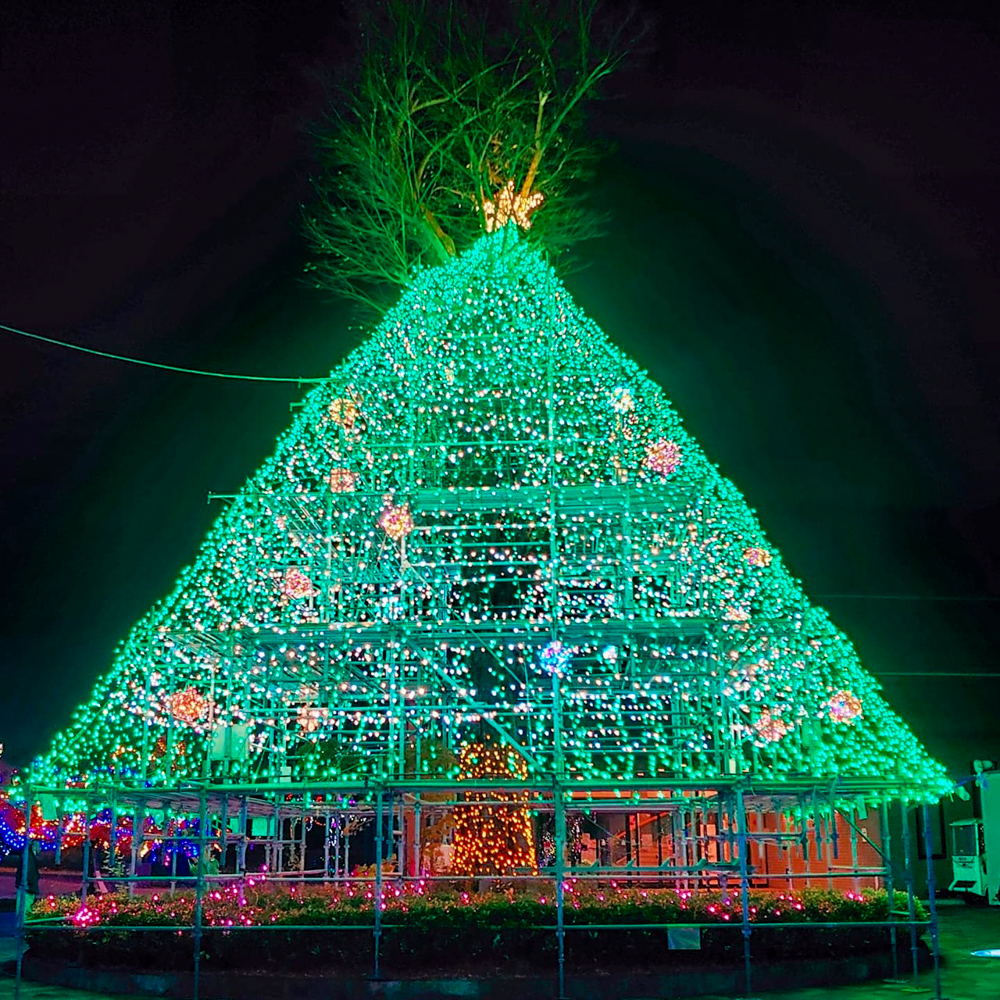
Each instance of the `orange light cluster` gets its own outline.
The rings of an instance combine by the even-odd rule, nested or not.
[[[841,689],[832,696],[827,703],[829,716],[833,721],[852,725],[855,721],[863,716],[863,708],[861,700],[850,691]]]
[[[758,739],[764,743],[771,743],[776,742],[786,735],[791,727],[777,715],[772,715],[769,709],[764,709],[758,719],[754,722],[753,727]]]
[[[282,593],[291,598],[298,599],[310,596],[314,590],[312,579],[299,569],[292,567],[285,573],[282,586]]]
[[[467,804],[455,808],[452,868],[456,874],[471,876],[496,876],[536,872],[535,832],[527,805],[527,792],[471,792],[466,795]],[[459,760],[461,780],[527,778],[526,763],[508,748],[489,742],[477,742],[463,747]]]
[[[765,568],[769,566],[772,560],[772,555],[768,550],[757,546],[744,549],[743,556],[744,560],[749,566],[754,567]]]
[[[297,721],[298,726],[306,733],[312,733],[318,730],[322,724],[328,717],[329,713],[328,709],[310,704],[304,704],[298,708]]]
[[[357,480],[357,474],[353,471],[347,468],[335,468],[329,473],[328,481],[332,492],[337,493],[351,492],[355,489]]]
[[[187,687],[169,696],[168,701],[168,710],[173,717],[182,723],[194,724],[203,718],[207,712],[208,701],[195,687]]]
[[[358,401],[351,398],[337,398],[330,403],[329,410],[330,419],[336,424],[349,431],[354,429],[356,423],[361,414]]]
[[[383,510],[378,524],[392,540],[398,541],[406,537],[415,527],[408,503],[400,506],[389,505]]]

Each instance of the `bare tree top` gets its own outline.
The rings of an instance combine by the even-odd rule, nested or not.
[[[361,2],[359,70],[348,95],[337,102],[317,136],[319,171],[313,181],[317,199],[305,216],[305,228],[315,254],[309,269],[316,285],[381,312],[418,268],[444,262],[483,234],[510,223],[544,244],[558,265],[570,246],[599,232],[600,215],[589,205],[587,187],[599,148],[585,133],[585,107],[627,51],[631,18],[597,14],[598,0],[507,0],[489,5],[481,0],[394,0]]]

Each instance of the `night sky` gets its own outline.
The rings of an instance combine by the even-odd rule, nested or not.
[[[665,5],[665,12],[595,115],[595,129],[618,144],[595,189],[612,219],[608,236],[584,248],[590,266],[567,281],[581,305],[663,385],[705,450],[739,486],[796,574],[854,640],[893,705],[958,777],[975,757],[1000,757],[1000,421],[1000,288],[996,264],[1000,223],[1000,55],[995,27],[952,4],[842,4]],[[264,375],[322,377],[363,336],[346,307],[305,286],[298,206],[309,198],[310,126],[322,116],[326,87],[349,47],[350,26],[329,3],[41,4],[7,17],[0,42],[0,322],[104,350],[187,367]],[[301,390],[294,385],[228,381],[150,370],[0,334],[2,517],[0,521],[0,741],[15,764],[40,752],[109,664],[114,645],[192,557],[217,510],[206,495],[234,492],[270,450]]]

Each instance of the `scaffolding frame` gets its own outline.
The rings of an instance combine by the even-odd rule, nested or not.
[[[579,314],[568,297],[522,254],[508,226],[472,271],[455,270],[455,322],[425,317],[419,329],[386,328],[308,397],[269,469],[237,495],[220,495],[224,533],[200,559],[174,603],[160,607],[129,640],[105,703],[72,731],[46,781],[58,773],[88,787],[26,790],[86,804],[111,800],[113,816],[162,800],[198,815],[203,849],[209,809],[237,815],[243,854],[255,808],[276,819],[270,854],[280,867],[290,846],[279,836],[285,795],[297,816],[328,805],[326,796],[355,797],[375,824],[380,853],[388,801],[419,811],[424,794],[515,793],[550,811],[555,828],[560,995],[564,992],[566,810],[586,796],[637,816],[645,794],[662,798],[671,830],[670,865],[690,884],[702,860],[746,896],[753,875],[750,846],[782,834],[786,854],[814,816],[814,840],[824,845],[812,878],[863,879],[858,863],[842,864],[837,825],[822,820],[861,796],[875,801],[936,794],[901,777],[834,775],[854,765],[825,756],[816,773],[795,777],[816,755],[823,728],[854,722],[833,715],[832,688],[820,646],[839,641],[834,626],[809,601],[764,540],[753,513],[723,478],[683,439],[658,388]],[[493,738],[522,759],[525,779],[470,783],[447,760],[460,745]],[[786,831],[755,830],[748,817],[774,799],[796,803],[800,826]],[[121,745],[89,744],[86,722],[112,712],[132,725]],[[728,824],[724,841],[710,841],[688,800],[709,795]],[[917,933],[908,833],[903,830],[908,912],[889,926]],[[350,842],[337,837],[324,850],[349,880]],[[470,312],[472,285],[489,292],[488,316]],[[196,879],[195,978],[205,875]],[[746,986],[751,990],[751,929],[744,907]],[[382,913],[375,909],[374,968],[377,976]],[[419,860],[419,843],[400,844]]]
[[[133,815],[133,834],[126,875],[103,875],[103,880],[131,893],[158,887],[162,891],[195,890],[194,919],[186,931],[192,935],[193,1000],[198,1000],[201,964],[204,894],[214,886],[253,878],[309,884],[368,885],[380,900],[387,886],[414,882],[469,882],[457,874],[432,875],[421,865],[420,819],[423,794],[433,794],[432,809],[460,809],[468,793],[487,794],[491,803],[530,808],[554,824],[554,858],[550,867],[504,875],[504,883],[555,882],[555,924],[537,928],[552,930],[557,942],[557,973],[553,988],[557,1000],[565,998],[567,967],[565,936],[575,930],[621,931],[719,928],[719,923],[659,924],[575,924],[565,922],[565,892],[571,885],[608,884],[686,890],[716,888],[740,901],[745,996],[753,991],[753,935],[771,928],[804,924],[751,921],[748,894],[763,881],[767,888],[866,884],[886,889],[892,905],[901,879],[905,889],[906,911],[891,908],[887,922],[841,921],[805,925],[823,927],[884,926],[897,979],[899,934],[908,935],[913,980],[919,973],[919,938],[925,929],[931,934],[936,1000],[941,1000],[940,957],[932,852],[927,850],[929,920],[916,919],[915,869],[906,802],[898,801],[903,834],[903,858],[893,858],[888,803],[857,818],[847,796],[878,793],[879,787],[787,781],[767,787],[738,778],[713,784],[675,781],[669,790],[647,780],[614,785],[553,779],[544,783],[487,779],[456,781],[324,782],[305,790],[298,782],[272,785],[190,783],[171,789],[122,786],[112,791],[112,851],[116,816]],[[638,834],[643,817],[656,822],[662,863],[641,864],[639,844],[625,865],[606,860],[586,866],[572,864],[566,818],[585,810],[592,815],[617,817]],[[152,876],[136,872],[141,840],[194,842],[200,860],[214,847],[235,848],[233,874],[209,874],[200,862],[194,875]],[[287,931],[371,932],[373,979],[382,979],[381,938],[394,925],[376,906],[372,925],[279,925]],[[351,875],[349,822],[353,817],[375,824],[375,863],[372,875]],[[15,998],[19,998],[26,934],[66,928],[66,920],[28,917],[23,883],[17,899]],[[198,818],[196,837],[146,833],[139,819],[164,808],[172,815]],[[307,869],[305,849],[306,821],[325,821],[322,869]],[[72,799],[88,818],[94,807],[109,802],[108,789],[75,789]],[[246,855],[251,841],[264,844],[268,874],[247,872]],[[760,872],[758,862],[770,845],[787,859],[784,871]],[[81,876],[81,906],[85,903],[95,877],[89,870],[89,841],[85,835]],[[880,865],[858,864],[858,844],[864,839],[877,853]],[[43,795],[67,796],[66,789],[25,789],[25,807]],[[114,926],[115,931],[178,931],[177,925]],[[77,811],[58,816],[57,851]],[[788,817],[773,830],[750,821],[765,814]],[[266,833],[257,839],[251,831],[254,817],[269,820]],[[861,820],[879,824],[879,843],[862,831]],[[804,870],[792,871],[793,851],[808,860]],[[851,832],[848,846],[841,844],[837,829],[845,824]],[[271,929],[266,925],[226,928],[244,933]],[[30,841],[26,836],[22,863],[26,864]],[[444,806],[440,795],[454,796]],[[387,866],[395,853],[395,871]]]

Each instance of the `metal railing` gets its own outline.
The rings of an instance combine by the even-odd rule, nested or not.
[[[335,782],[308,788],[191,785],[174,789],[113,789],[110,851],[115,852],[118,818],[132,813],[133,827],[128,873],[100,874],[102,880],[133,895],[162,886],[169,892],[185,886],[194,890],[191,924],[98,924],[96,929],[126,933],[181,932],[192,936],[193,1000],[199,1000],[203,936],[221,929],[205,922],[204,901],[213,887],[294,881],[296,885],[368,886],[380,905],[388,885],[455,883],[465,876],[429,870],[420,842],[420,807],[444,811],[484,804],[462,800],[468,792],[489,793],[488,805],[531,809],[553,832],[552,864],[531,870],[508,872],[499,877],[505,883],[525,886],[543,881],[555,890],[555,922],[532,925],[531,931],[552,931],[556,941],[555,997],[565,997],[567,969],[565,934],[580,930],[607,932],[737,928],[743,939],[743,981],[747,996],[753,991],[753,939],[760,931],[788,927],[844,928],[861,926],[887,929],[895,979],[899,976],[897,945],[900,931],[909,935],[913,978],[919,974],[919,934],[930,932],[936,999],[941,997],[938,925],[931,851],[928,844],[928,920],[918,919],[908,805],[899,803],[903,853],[902,863],[892,857],[888,806],[883,804],[877,818],[879,843],[855,823],[846,807],[832,808],[824,823],[800,810],[801,826],[777,821],[775,829],[748,829],[747,817],[752,813],[760,819],[763,800],[777,807],[819,798],[805,783],[761,791],[736,780],[710,787],[657,790],[640,781],[633,787],[601,788],[598,783],[508,781],[399,782],[348,786]],[[697,892],[714,889],[739,902],[732,912],[739,922],[579,923],[566,919],[566,895],[574,886],[602,886],[613,882],[629,887]],[[841,884],[846,879],[856,888],[862,880],[886,889],[891,904],[887,919],[872,921],[752,921],[749,893],[762,884],[772,889]],[[624,865],[597,857],[589,866],[573,862],[567,840],[567,813],[576,818],[585,807],[609,830],[615,817],[622,817],[631,839],[631,817],[637,828]],[[372,935],[372,976],[382,977],[382,936],[401,927],[377,904],[370,923],[226,925],[226,934],[279,930],[366,933]],[[26,935],[73,928],[85,934],[95,929],[61,917],[29,916],[25,879],[21,878],[17,897],[15,1000],[20,996]],[[141,844],[146,841],[197,847],[198,871],[187,876],[175,870],[159,876],[137,872]],[[352,874],[344,818],[374,823],[374,871],[367,875]],[[109,792],[83,789],[71,792],[84,811],[80,896],[83,907],[96,879],[90,868],[90,814]],[[177,830],[144,831],[151,801],[165,806],[171,815],[197,821],[196,836],[179,836]],[[325,819],[323,867],[307,867],[305,836],[307,819]],[[668,855],[662,864],[643,863],[642,816],[657,817],[658,849]],[[210,873],[203,862],[213,847],[234,848],[234,873]],[[266,873],[248,873],[245,860],[250,846],[263,846],[273,864]],[[768,845],[785,861],[785,871],[761,871],[752,854],[763,858]],[[836,821],[839,814],[850,830],[851,859],[842,860]],[[860,864],[858,847],[861,840],[877,853],[881,865]],[[66,790],[25,790],[26,816],[36,794],[67,796]],[[261,838],[250,833],[254,817],[272,820]],[[906,911],[891,908],[901,879],[905,889]],[[31,839],[26,836],[21,861],[21,872],[27,871]],[[386,872],[386,861],[393,852],[399,871]],[[800,852],[805,866],[795,871],[794,852]],[[58,841],[61,846],[66,824],[59,816]],[[672,817],[667,837],[659,817]],[[438,794],[433,804],[421,799],[429,792]],[[651,822],[646,851],[653,846]]]

